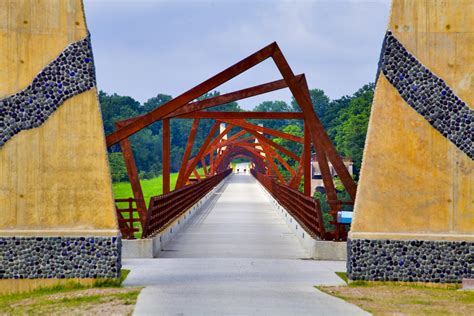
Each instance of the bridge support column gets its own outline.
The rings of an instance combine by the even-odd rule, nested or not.
[[[95,278],[119,278],[121,265],[121,241],[114,207],[103,127],[98,101],[92,52],[81,1],[77,0],[63,1],[22,1],[6,0],[0,2],[0,11],[4,17],[11,17],[0,25],[0,69],[0,171],[0,292],[5,293],[31,290],[39,286],[44,287],[74,280],[86,284],[93,283]]]
[[[388,32],[385,37],[365,148],[352,226],[348,243],[348,274],[351,279],[436,282],[460,282],[464,278],[474,278],[473,256],[474,238],[473,169],[472,135],[468,121],[472,124],[474,97],[472,90],[474,56],[472,52],[474,29],[472,18],[474,11],[474,3],[467,1],[417,1],[393,0]]]

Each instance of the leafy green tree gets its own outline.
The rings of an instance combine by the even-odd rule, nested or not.
[[[104,125],[104,131],[106,135],[109,134],[115,130],[115,122],[139,115],[141,112],[141,106],[139,102],[130,97],[126,96],[120,96],[116,94],[109,95],[101,90],[99,93],[99,97]]]
[[[143,113],[147,113],[164,104],[170,101],[173,98],[169,95],[159,93],[156,97],[153,97],[144,102],[144,103],[141,110]]]
[[[116,153],[111,153],[108,155],[110,168],[111,170],[112,181],[114,182],[118,182],[128,180],[128,177],[126,168],[123,156],[120,152],[114,152]]]
[[[344,157],[352,157],[357,176],[360,169],[367,130],[374,90],[374,84],[368,84],[363,87],[354,94],[348,106],[341,109],[338,116],[338,124],[330,129],[330,134],[333,135],[336,148]]]
[[[282,138],[274,138],[273,141],[299,156],[302,154],[303,146],[302,144],[298,143]],[[282,131],[289,134],[296,136],[302,137],[304,133],[302,129],[299,125],[294,124],[290,124],[283,128]],[[284,160],[291,166],[296,169],[298,165],[296,163],[292,158],[288,156],[277,150],[277,153],[281,155]],[[275,162],[280,172],[285,178],[289,178],[291,175],[289,171],[278,161]]]
[[[291,112],[292,110],[290,106],[286,102],[282,101],[265,101],[254,107],[253,112]],[[283,120],[267,119],[269,120],[261,119],[249,120],[254,124],[263,124],[263,126],[274,129],[281,130],[290,123],[290,120]]]
[[[329,97],[325,94],[323,90],[319,89],[310,89],[309,91],[312,104],[315,111],[319,118],[321,118],[326,111],[328,106],[329,106],[330,101]],[[293,96],[292,99],[291,104],[293,111],[300,112],[301,110],[298,104],[294,98]]]
[[[289,140],[282,138],[274,138],[273,141],[278,144],[284,147],[298,156],[302,154],[303,145],[299,143]],[[302,128],[298,125],[294,124],[290,124],[283,128],[282,131],[288,134],[290,134],[296,136],[302,137],[304,136],[304,132]],[[284,156],[284,157],[286,161],[290,163],[294,163],[294,162],[290,157]]]

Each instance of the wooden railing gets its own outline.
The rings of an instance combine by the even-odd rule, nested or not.
[[[115,203],[119,227],[122,235],[122,238],[127,239],[135,239],[135,233],[139,232],[140,228],[139,229],[140,224],[136,225],[133,223],[140,223],[140,219],[139,219],[136,206],[134,208],[135,199],[131,198],[126,198],[122,199],[115,199]],[[128,203],[128,208],[120,208],[118,204],[122,204],[124,203]],[[136,213],[137,217],[134,216]]]
[[[323,217],[319,201],[285,185],[278,183],[273,177],[254,171],[256,170],[251,169],[252,174],[266,189],[298,222],[311,236],[320,239],[326,239],[326,230],[325,232]]]
[[[207,178],[196,183],[185,186],[168,193],[151,198],[143,231],[143,238],[148,237],[160,231],[191,207],[201,199],[227,176],[233,171],[229,168],[228,170]]]

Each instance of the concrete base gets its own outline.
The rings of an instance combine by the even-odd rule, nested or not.
[[[122,258],[155,258],[160,257],[161,252],[183,227],[206,203],[215,193],[220,188],[224,185],[228,178],[225,178],[199,201],[195,204],[179,217],[164,230],[150,238],[131,240],[122,240]]]
[[[303,247],[312,259],[319,260],[347,261],[347,242],[322,241],[311,237],[285,208],[259,183],[260,187],[269,198],[278,214],[284,219],[290,229],[295,235]]]

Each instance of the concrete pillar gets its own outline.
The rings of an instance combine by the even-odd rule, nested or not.
[[[95,80],[95,71],[82,3],[78,0],[50,1],[27,0],[23,1],[6,0],[0,2],[0,79],[0,108],[5,109],[0,114],[0,227],[0,292],[16,292],[73,280],[88,284],[98,277],[112,278],[119,276],[121,246],[112,193],[110,175]]]
[[[474,244],[474,197],[473,174],[474,167],[470,127],[473,117],[474,96],[473,92],[474,72],[472,66],[474,62],[474,2],[461,0],[441,1],[393,0],[390,19],[382,51],[378,76],[355,206],[355,212],[348,245],[348,270],[350,279],[440,282],[460,282],[462,278],[473,278],[472,251]]]

